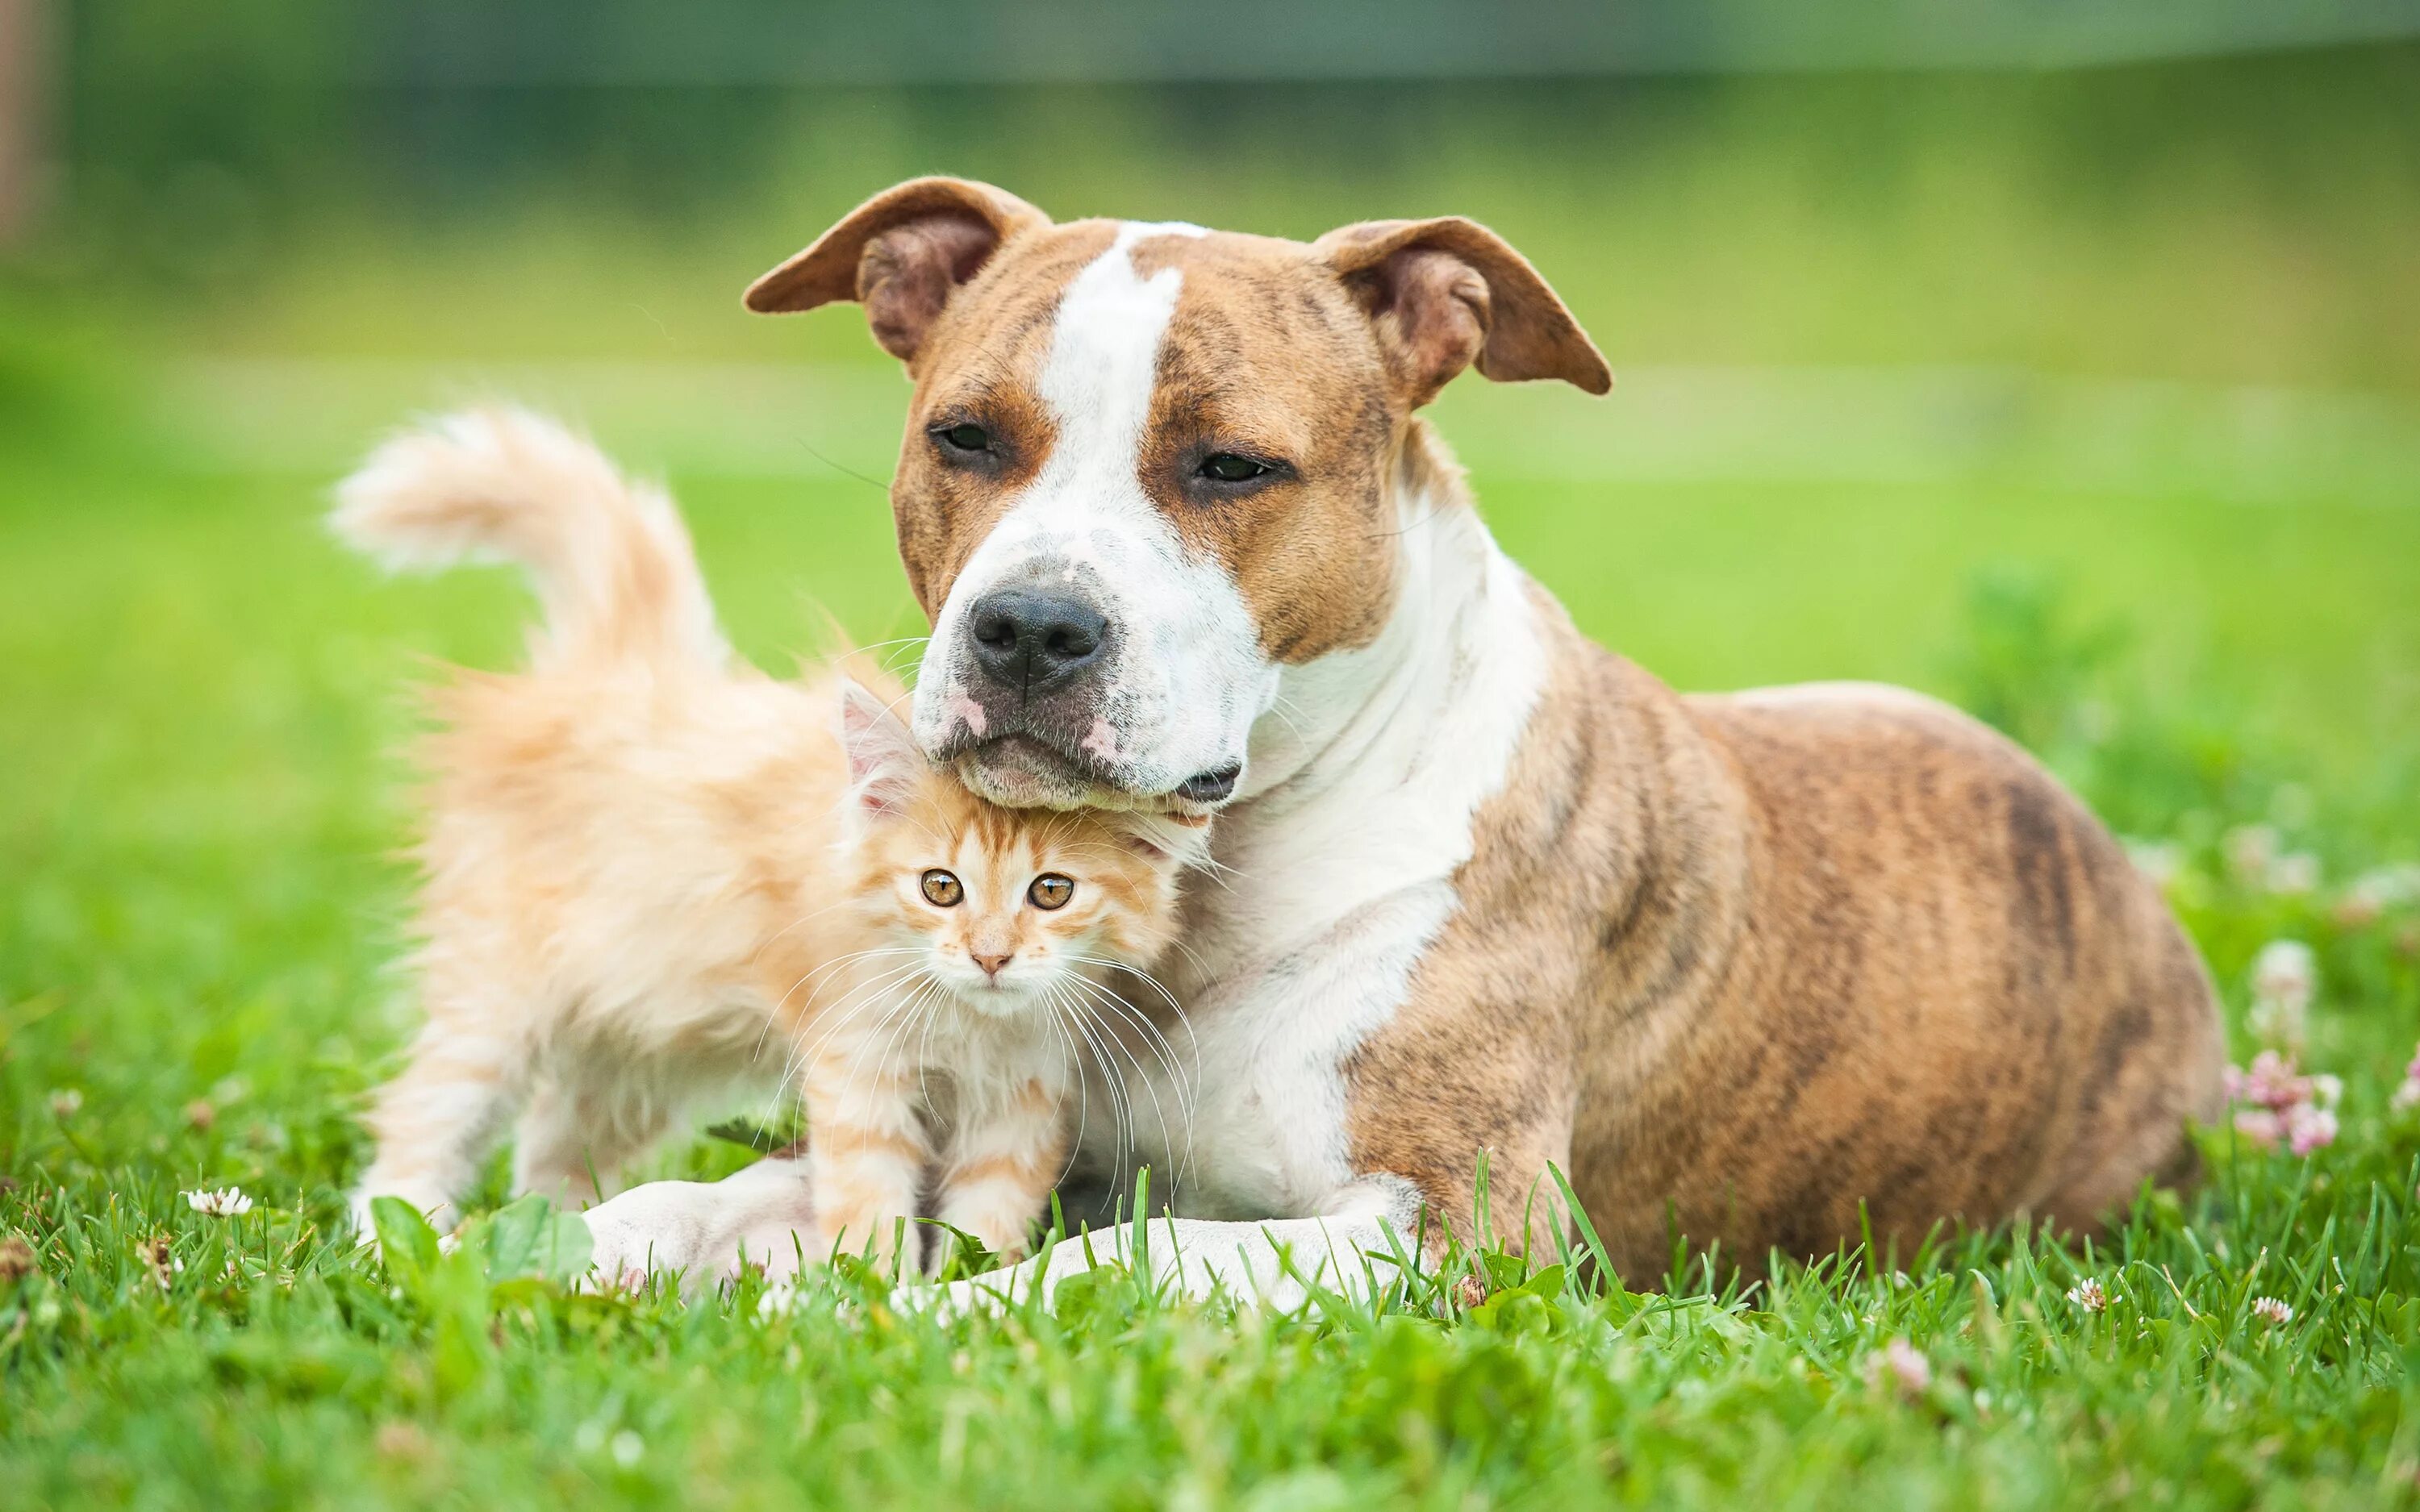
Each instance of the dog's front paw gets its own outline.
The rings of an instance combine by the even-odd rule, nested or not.
[[[659,1273],[684,1276],[699,1272],[709,1252],[720,1209],[716,1187],[705,1182],[663,1181],[637,1186],[582,1213],[591,1236],[591,1271],[582,1285],[590,1289],[636,1289],[649,1275]]]

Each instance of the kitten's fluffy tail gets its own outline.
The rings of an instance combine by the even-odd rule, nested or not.
[[[729,658],[686,531],[673,504],[659,490],[626,479],[594,445],[543,416],[509,408],[474,409],[438,419],[387,440],[339,488],[331,525],[342,539],[395,569],[432,570],[465,561],[509,561],[525,568],[546,611],[546,625],[532,648],[539,665],[626,658],[692,660],[721,667]]]

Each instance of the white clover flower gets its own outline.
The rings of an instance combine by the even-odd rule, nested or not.
[[[215,1217],[235,1217],[249,1212],[255,1204],[252,1198],[236,1186],[231,1185],[223,1189],[188,1191],[182,1194],[193,1211]]]
[[[2294,1155],[2304,1157],[2335,1141],[2339,1131],[2336,1116],[2326,1109],[2304,1104],[2287,1115],[2284,1133],[2288,1146]]]
[[[2108,1299],[2105,1291],[2097,1278],[2086,1277],[2065,1294],[2071,1303],[2088,1314],[2099,1314],[2106,1308]]]
[[[2266,944],[2255,958],[2251,972],[2253,1001],[2247,1026],[2263,1043],[2299,1050],[2307,1040],[2307,1011],[2317,987],[2317,958],[2309,946],[2301,941],[2282,939]]]
[[[2290,1322],[2294,1315],[2291,1306],[2273,1297],[2262,1296],[2254,1300],[2250,1306],[2251,1313],[2272,1326],[2281,1326]]]
[[[2399,1113],[2420,1105],[2420,1049],[2416,1051],[2405,1069],[2402,1081],[2392,1100],[2392,1107]]]
[[[2420,901],[2420,862],[2406,861],[2375,868],[2356,877],[2341,896],[2335,914],[2339,923],[2349,927],[2361,927],[2373,921],[2386,912]]]
[[[79,1089],[70,1088],[54,1089],[49,1094],[49,1105],[55,1119],[64,1120],[73,1117],[84,1105],[84,1095]]]
[[[2301,1074],[2291,1054],[2263,1049],[2248,1070],[2230,1066],[2225,1070],[2223,1083],[2226,1096],[2237,1105],[2231,1121],[2239,1135],[2265,1150],[2284,1142],[2296,1156],[2306,1156],[2336,1140],[2340,1128],[2334,1109],[2342,1095],[2341,1079],[2330,1073]]]
[[[2271,866],[2280,851],[2280,836],[2273,826],[2262,823],[2232,828],[2223,837],[2222,846],[2230,876],[2239,884],[2249,887],[2266,887]]]
[[[2317,890],[2321,879],[2321,866],[2318,857],[2309,852],[2296,852],[2278,856],[2270,865],[2265,881],[2269,890],[2277,894],[2297,896],[2307,895]]]

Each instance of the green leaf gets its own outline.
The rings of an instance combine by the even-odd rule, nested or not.
[[[942,1229],[950,1236],[951,1250],[944,1265],[933,1274],[935,1280],[949,1280],[984,1274],[1000,1267],[1002,1257],[976,1236],[937,1218],[925,1218],[918,1222]]]
[[[743,1146],[760,1153],[769,1153],[789,1149],[797,1144],[804,1132],[795,1118],[775,1125],[745,1118],[735,1118],[707,1127],[705,1132],[708,1137]]]
[[[1567,1268],[1560,1264],[1546,1266],[1532,1276],[1518,1288],[1522,1293],[1548,1300],[1559,1297],[1564,1290],[1567,1279]]]
[[[1527,1261],[1521,1256],[1501,1251],[1484,1252],[1478,1257],[1491,1292],[1517,1289],[1524,1283]]]
[[[372,1218],[380,1252],[388,1271],[398,1283],[418,1291],[439,1258],[439,1236],[420,1212],[404,1200],[392,1196],[380,1196],[372,1199]]]
[[[587,1225],[578,1214],[558,1211],[548,1197],[535,1195],[522,1197],[491,1214],[480,1227],[481,1257],[486,1277],[492,1282],[532,1275],[567,1285],[588,1270],[592,1240]]]

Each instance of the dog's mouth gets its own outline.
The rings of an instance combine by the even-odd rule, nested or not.
[[[952,760],[959,776],[971,790],[992,801],[1011,807],[1071,808],[1099,805],[1101,795],[1119,792],[1109,774],[1080,751],[1071,752],[1032,734],[1019,733],[967,742]]]
[[[1021,732],[966,741],[942,756],[970,790],[1006,807],[1091,808],[1151,810],[1203,817],[1233,799],[1243,773],[1240,762],[1195,774],[1171,789],[1140,791],[1126,777],[1080,748],[1072,750],[1034,733]]]

